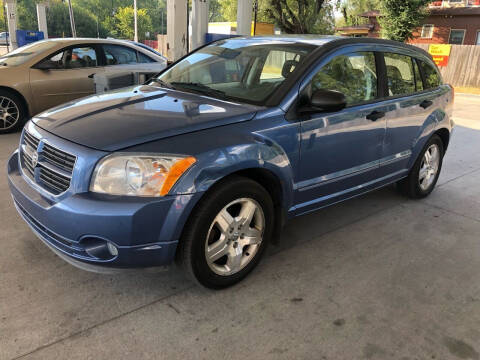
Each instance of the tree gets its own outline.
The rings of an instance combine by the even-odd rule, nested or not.
[[[334,1],[330,0],[270,0],[269,7],[266,11],[271,19],[273,19],[283,32],[294,34],[329,34],[333,33],[334,27]]]
[[[162,34],[166,34],[167,26],[166,4],[166,0],[159,0],[155,1],[149,1],[146,5],[150,5],[145,7],[147,13],[151,20],[151,30],[146,30],[151,32],[152,35],[160,33]]]
[[[134,11],[133,7],[124,7],[119,9],[115,16],[115,28],[117,36],[118,37],[126,39],[134,39]],[[141,41],[145,39],[145,34],[147,31],[151,31],[152,26],[152,22],[145,9],[137,9],[138,32],[139,40]]]
[[[209,5],[209,22],[220,22],[224,21],[223,15],[221,14],[221,10],[222,6],[219,1],[220,0],[210,0]]]
[[[422,21],[428,14],[428,10],[427,6],[432,0],[404,0],[400,1],[396,0],[382,0],[381,13],[379,20],[382,30],[383,37],[393,40],[404,42],[412,38],[413,37],[412,32],[421,25]]]
[[[5,21],[6,21],[4,12],[5,12],[3,5],[3,2],[1,7],[0,5],[0,32],[8,31],[7,30],[5,26]]]
[[[37,21],[36,4],[35,0],[18,0],[17,5],[17,12],[18,28],[25,30],[30,30],[34,31],[38,29]]]
[[[47,18],[48,32],[50,37],[71,37],[71,28],[70,24],[68,6],[60,0],[51,0],[49,7],[47,9]],[[77,36],[82,37],[97,37],[97,19],[93,14],[81,7],[74,6],[73,10],[76,24]],[[100,36],[106,32],[100,23],[98,23]]]
[[[232,22],[237,21],[237,8],[238,0],[210,0],[209,9],[210,14],[209,19],[210,22],[220,22],[225,21]],[[257,22],[267,22],[272,21],[266,11],[269,6],[269,0],[258,0]],[[253,12],[253,6],[252,8],[252,14]],[[253,19],[253,13],[252,15],[252,21]]]
[[[360,17],[359,15],[368,11],[379,10],[381,5],[379,0],[343,0],[339,6],[342,13],[343,17],[342,19],[338,21],[337,26],[344,26],[357,25],[368,22],[368,20]]]

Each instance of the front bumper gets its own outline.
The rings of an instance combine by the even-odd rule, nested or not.
[[[78,266],[78,262],[95,266],[122,268],[160,266],[169,264],[174,258],[177,245],[183,226],[194,203],[200,194],[169,196],[162,198],[136,198],[101,195],[87,192],[71,195],[55,200],[45,197],[30,185],[22,175],[19,167],[18,152],[15,152],[8,161],[8,182],[15,205],[19,213],[40,239],[60,255],[72,259],[72,263]],[[118,254],[107,259],[92,255],[91,246],[96,241],[100,244],[109,242],[117,248]]]

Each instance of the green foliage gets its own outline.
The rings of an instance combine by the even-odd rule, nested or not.
[[[209,21],[214,22],[222,22],[226,21],[231,22],[237,21],[237,8],[238,0],[210,0],[209,9],[210,14]],[[269,5],[269,0],[258,0],[257,22],[271,22],[271,18],[269,16],[267,12]],[[252,21],[253,19],[253,6],[252,8]]]
[[[49,37],[68,37],[72,36],[71,31],[68,8],[67,4],[59,0],[51,0],[50,5],[47,9],[47,21]],[[77,36],[82,37],[97,37],[97,19],[93,14],[81,7],[74,7],[73,9],[76,27]],[[101,23],[98,24],[98,29],[100,36],[104,35],[106,32]]]
[[[119,9],[115,16],[115,28],[117,33],[117,37],[125,39],[134,39],[134,11],[133,7],[124,7]],[[138,9],[137,13],[138,29],[138,35],[140,41],[145,40],[145,33],[150,30],[152,26],[152,22],[145,9]]]
[[[8,31],[6,30],[5,21],[5,11],[2,2],[2,6],[0,6],[0,32]]]
[[[358,25],[363,24],[368,22],[368,19],[358,16],[368,11],[379,10],[381,6],[381,0],[343,0],[339,6],[343,16],[337,22],[337,26],[347,26]]]
[[[220,0],[210,0],[209,5],[209,22],[220,22],[225,21],[221,12],[222,6],[219,1]]]
[[[18,28],[25,30],[37,30],[38,28],[37,22],[36,3],[34,0],[18,0],[17,5],[17,10]]]
[[[269,5],[266,11],[270,19],[273,19],[276,24],[284,33],[299,34],[332,34],[334,30],[334,11],[336,0],[269,0]]]
[[[382,30],[383,37],[394,40],[403,42],[412,38],[412,34],[413,30],[421,25],[423,20],[428,13],[427,5],[432,1],[430,0],[404,0],[400,1],[396,0],[382,0],[381,12],[382,16],[379,20]]]
[[[147,30],[151,32],[151,36],[155,36],[155,33],[166,34],[167,26],[166,4],[166,0],[156,1],[152,1],[148,2],[149,6],[147,6],[147,2],[144,7],[147,11],[147,13],[151,20],[151,29]]]

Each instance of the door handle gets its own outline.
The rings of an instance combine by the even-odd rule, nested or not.
[[[421,104],[420,102],[420,107],[424,108],[425,109],[426,109],[434,104],[433,103],[433,102],[429,100],[427,100],[423,101]]]
[[[368,118],[366,119],[373,121],[375,121],[386,116],[385,112],[379,111],[374,111],[365,117]]]
[[[88,78],[93,79],[95,75],[95,73],[94,73],[90,75],[89,74]]]

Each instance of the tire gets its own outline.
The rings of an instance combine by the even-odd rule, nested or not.
[[[398,186],[401,192],[407,196],[414,199],[420,199],[428,196],[432,192],[435,187],[442,168],[444,152],[444,147],[443,142],[438,135],[433,135],[426,144],[420,153],[408,176],[404,179],[398,182]],[[438,162],[433,160],[432,150],[437,148],[438,154]],[[427,151],[430,155],[431,159],[430,165],[427,165],[426,155]],[[419,177],[422,171],[423,180]],[[426,177],[424,177],[426,172],[428,173]],[[436,171],[432,174],[430,171]],[[428,168],[429,170],[424,170]]]
[[[4,134],[18,131],[23,128],[26,121],[27,116],[27,112],[23,100],[16,94],[8,90],[0,89],[0,134]]]
[[[239,177],[234,177],[216,186],[202,199],[193,212],[184,230],[177,252],[177,262],[191,279],[206,287],[214,289],[220,289],[236,284],[249,274],[259,262],[271,238],[274,227],[274,209],[272,199],[266,190],[256,182],[247,178]]]

